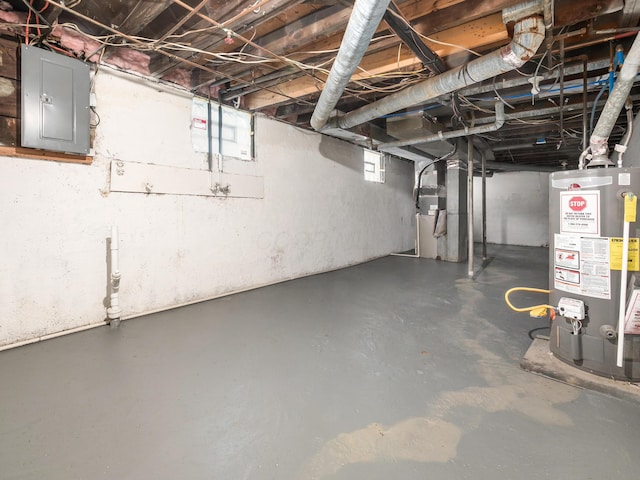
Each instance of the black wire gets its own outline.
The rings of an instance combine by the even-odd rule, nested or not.
[[[450,157],[456,153],[457,149],[457,144],[455,144],[453,150],[434,160],[426,165],[420,172],[418,178],[418,183],[416,191],[415,200],[416,209],[420,209],[420,191],[422,187],[422,177],[427,168],[437,163]]]
[[[94,113],[97,118],[97,123],[95,124],[91,124],[90,126],[91,128],[95,128],[99,125],[101,120],[99,115],[96,110],[95,107],[91,106],[90,107],[91,111]]]
[[[53,28],[51,23],[44,17],[26,0],[22,0],[22,3],[30,10],[42,21],[50,28]]]

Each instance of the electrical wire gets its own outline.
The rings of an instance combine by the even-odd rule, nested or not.
[[[590,136],[593,131],[594,127],[595,117],[597,106],[600,99],[608,87],[608,84],[603,84],[596,97],[593,104],[590,117],[590,126],[589,134]]]
[[[445,160],[449,158],[455,154],[457,150],[457,143],[455,143],[453,149],[449,152],[438,158],[433,160],[424,167],[423,167],[419,173],[417,181],[417,186],[415,196],[415,206],[418,211],[420,207],[420,191],[422,187],[422,177],[427,168],[441,161]]]
[[[26,21],[25,34],[25,45],[29,45],[30,38],[29,27],[31,18],[32,10],[32,4],[33,0],[30,0],[29,5],[29,9]]]
[[[513,311],[520,312],[530,312],[536,310],[545,308],[552,309],[554,312],[556,307],[547,304],[543,304],[526,307],[516,307],[510,302],[509,296],[514,292],[520,291],[549,294],[550,290],[534,288],[526,287],[515,287],[510,289],[505,292],[504,297],[505,302]]]
[[[425,35],[417,31],[403,16],[389,8],[387,11],[388,12],[403,22],[409,29],[420,37],[430,42],[446,46],[454,47],[455,48],[466,51],[480,58],[481,54],[473,50],[463,47],[463,46],[441,41],[435,39],[431,37]]]
[[[99,115],[96,110],[95,107],[91,106],[90,105],[90,110],[93,112],[96,117],[97,123],[93,124],[89,124],[91,128],[95,128],[99,125],[101,120]]]

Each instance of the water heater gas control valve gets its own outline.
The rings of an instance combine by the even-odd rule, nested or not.
[[[565,297],[561,297],[558,303],[558,313],[563,317],[575,320],[584,320],[585,316],[585,303],[581,300]]]

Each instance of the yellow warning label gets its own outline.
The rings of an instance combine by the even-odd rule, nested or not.
[[[624,204],[624,221],[631,223],[636,221],[636,215],[637,197],[629,192],[625,197]]]
[[[610,240],[610,270],[621,270],[622,263],[623,243],[623,238],[611,237]],[[628,248],[628,271],[640,271],[640,238],[630,238]]]

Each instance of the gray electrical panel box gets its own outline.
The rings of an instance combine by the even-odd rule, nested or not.
[[[88,65],[78,60],[32,46],[21,45],[21,146],[27,147],[87,155],[90,150],[89,111],[90,70]]]

